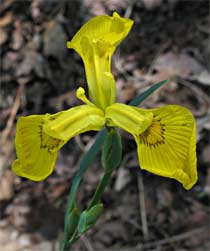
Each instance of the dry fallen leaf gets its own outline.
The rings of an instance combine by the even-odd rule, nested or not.
[[[12,35],[12,39],[11,48],[15,50],[19,50],[22,46],[24,41],[23,39],[22,28],[20,21],[17,20],[15,23],[15,29]]]
[[[10,11],[5,14],[7,15],[4,15],[4,16],[0,18],[0,27],[4,27],[11,23],[13,19],[13,13]]]
[[[17,70],[16,73],[17,77],[26,76],[30,75],[33,70],[37,75],[37,76],[41,78],[45,77],[45,70],[46,66],[45,61],[43,55],[37,52],[30,50],[29,50],[25,52],[24,56],[25,56],[23,61],[19,64],[19,67],[15,70]]]
[[[8,37],[6,32],[0,27],[0,46],[1,46],[6,42]]]
[[[209,78],[210,80],[210,74],[196,59],[185,53],[176,54],[172,52],[167,52],[169,53],[162,54],[156,59],[154,64],[152,68],[157,71],[159,72],[154,75],[163,74],[165,75],[165,77],[170,78],[176,76],[177,76],[191,80],[196,80],[202,83],[202,84],[206,84],[210,85]]]
[[[13,194],[13,188],[15,176],[10,170],[6,170],[0,180],[0,200],[8,200],[12,198]]]
[[[142,0],[143,3],[145,8],[149,10],[150,10],[154,9],[158,7],[162,4],[162,0]]]
[[[44,54],[47,56],[53,56],[59,59],[62,59],[63,56],[66,55],[67,51],[66,42],[68,40],[67,36],[64,31],[62,27],[59,23],[55,21],[50,21],[52,22],[47,23],[46,29],[45,31],[43,41],[44,39]]]

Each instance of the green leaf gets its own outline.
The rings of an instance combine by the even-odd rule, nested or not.
[[[142,93],[137,97],[130,102],[129,105],[133,106],[137,106],[142,103],[142,102],[154,92],[158,89],[163,85],[168,82],[168,80],[164,80],[160,82],[155,84],[151,87],[147,89],[147,90]]]
[[[107,172],[111,171],[119,165],[122,158],[122,146],[121,137],[117,129],[115,128],[111,128],[109,131],[108,135],[106,136],[102,150],[102,164],[105,170],[105,172]]]

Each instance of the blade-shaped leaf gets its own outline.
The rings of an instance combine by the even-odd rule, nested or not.
[[[140,104],[148,97],[154,92],[158,89],[163,85],[168,82],[168,80],[164,80],[160,82],[155,84],[142,93],[130,102],[129,105],[134,106],[138,106]]]

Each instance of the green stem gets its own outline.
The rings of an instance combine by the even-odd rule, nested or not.
[[[62,251],[71,251],[71,246],[72,246],[70,242],[68,241],[70,240],[65,239],[64,242],[63,246]]]
[[[106,172],[104,173],[103,177],[96,190],[92,200],[88,208],[89,209],[93,207],[94,205],[98,204],[101,197],[111,176],[113,169],[112,171]]]
[[[84,175],[84,174],[96,156],[100,150],[106,136],[106,131],[104,128],[96,137],[96,139],[94,143],[88,152],[82,159],[80,163],[79,169],[73,181],[73,183],[69,194],[66,212],[65,219],[65,223],[66,221],[67,214],[71,212],[71,211],[74,207],[75,202],[75,198],[78,187]]]
[[[97,134],[95,142],[87,153],[82,159],[79,166],[79,169],[75,177],[74,177],[70,192],[68,197],[67,208],[65,213],[64,228],[64,235],[63,246],[62,251],[69,251],[71,247],[71,243],[69,242],[70,236],[67,236],[66,230],[67,218],[68,215],[75,206],[75,197],[80,183],[85,173],[92,162],[98,153],[100,151],[104,141],[107,133],[106,129],[105,129],[101,131],[101,132]]]

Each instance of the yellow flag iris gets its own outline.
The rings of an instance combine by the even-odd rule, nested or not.
[[[190,189],[197,181],[196,157],[196,125],[192,114],[185,108],[175,105],[170,105],[160,108],[147,110],[130,106],[124,104],[116,103],[116,90],[115,81],[111,71],[111,57],[119,43],[125,38],[133,25],[133,21],[129,19],[120,17],[117,13],[113,13],[113,16],[104,15],[93,18],[83,26],[76,34],[71,41],[67,43],[68,48],[73,48],[81,57],[84,63],[88,86],[90,101],[86,96],[83,88],[80,87],[77,91],[77,97],[82,100],[85,104],[56,114],[34,115],[19,118],[17,125],[16,137],[15,141],[17,154],[18,159],[14,161],[12,168],[17,175],[36,181],[43,180],[52,173],[57,156],[58,150],[69,140],[73,137],[81,133],[92,130],[100,131],[104,126],[111,127],[115,126],[119,127],[133,135],[137,145],[140,167],[155,174],[175,179],[182,183],[186,189]]]

